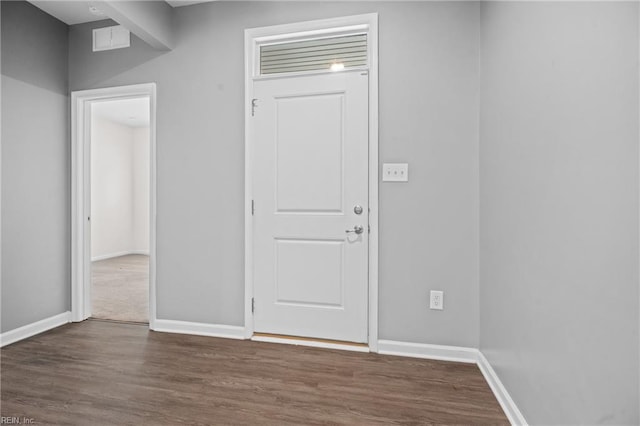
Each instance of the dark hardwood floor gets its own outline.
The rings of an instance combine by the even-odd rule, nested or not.
[[[235,424],[249,425],[384,424],[509,424],[477,367],[471,364],[425,360],[276,344],[151,332],[143,325],[127,324],[90,320],[82,323],[70,324],[1,349],[1,416],[32,418],[38,424],[67,425],[118,425],[149,424],[220,425]]]

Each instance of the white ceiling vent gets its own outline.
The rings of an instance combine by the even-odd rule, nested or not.
[[[94,52],[130,47],[130,32],[119,24],[118,26],[107,27],[95,29],[93,31],[93,50]]]

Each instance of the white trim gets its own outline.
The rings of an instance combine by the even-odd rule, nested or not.
[[[390,355],[447,361],[470,363],[477,363],[479,351],[475,348],[462,347],[416,343],[385,340],[378,340],[378,354]]]
[[[226,338],[244,340],[245,338],[245,327],[202,323],[160,319],[156,319],[153,331],[162,332],[195,335],[213,337]]]
[[[270,336],[252,336],[251,341],[285,344],[328,349],[334,349],[357,352],[369,353],[370,351],[368,347],[364,346],[359,346],[348,344],[344,344],[311,340],[293,339]]]
[[[251,117],[251,101],[253,98],[253,81],[251,78],[254,60],[251,53],[253,50],[253,41],[249,32],[245,30],[244,37],[244,53],[245,57],[244,62],[244,322],[245,338],[250,339],[253,334],[253,214],[253,172],[253,160],[251,148],[251,127],[249,117]]]
[[[71,289],[72,321],[83,321],[91,315],[90,280],[90,225],[88,220],[90,209],[90,189],[89,180],[90,149],[88,143],[90,139],[90,102],[109,100],[138,98],[144,96],[150,98],[150,192],[149,299],[149,327],[153,330],[156,318],[156,170],[156,83],[141,84],[71,92],[72,160],[72,193],[71,197],[72,209],[72,284]]]
[[[102,255],[98,256],[92,256],[91,259],[92,262],[97,261],[109,259],[123,256],[130,255],[138,254],[141,255],[149,255],[149,251],[147,250],[131,250],[129,251],[125,251],[107,254]]]
[[[244,312],[245,338],[249,339],[253,334],[254,327],[253,306],[253,217],[252,211],[253,205],[253,194],[252,153],[250,141],[252,137],[249,117],[251,117],[252,110],[253,88],[253,81],[251,77],[253,67],[254,59],[251,52],[253,51],[253,42],[252,37],[246,29],[245,31],[245,112],[244,116],[245,132],[245,210],[244,225],[245,233],[244,237],[245,259],[244,265],[245,273],[245,290],[244,295],[245,301]]]
[[[370,352],[378,352],[378,211],[379,207],[378,188],[379,173],[378,160],[378,13],[367,14],[249,29],[245,30],[245,338],[252,338],[254,327],[254,319],[251,311],[253,292],[253,222],[251,212],[251,205],[253,197],[252,182],[251,118],[251,101],[253,97],[253,82],[256,74],[258,43],[288,39],[315,36],[349,30],[367,31],[368,37],[369,61],[369,204],[370,211],[369,218],[370,233],[369,238],[369,258],[368,343]],[[285,78],[290,75],[284,74],[279,78]]]
[[[526,420],[511,397],[495,371],[482,353],[478,350],[478,366],[483,375],[511,424],[525,426],[528,424]]]
[[[98,256],[92,256],[91,258],[91,262],[92,262],[109,259],[123,256],[131,254],[133,254],[129,251],[123,251],[121,252],[111,253]]]
[[[369,71],[369,207],[369,224],[370,230],[369,239],[369,345],[371,352],[378,352],[379,348],[378,333],[378,305],[379,301],[378,288],[378,251],[379,247],[378,228],[379,198],[378,192],[379,180],[379,160],[378,125],[379,121],[378,108],[378,14],[370,14],[368,22],[369,26],[368,47],[370,56]]]
[[[477,365],[512,426],[513,425],[528,426],[526,420],[501,381],[495,371],[480,350],[474,348],[426,344],[384,340],[378,341],[378,353],[384,355],[389,355],[446,361],[473,363]]]
[[[319,70],[309,70],[307,71],[301,71],[284,73],[277,73],[261,75],[253,77],[253,81],[259,81],[278,80],[288,78],[306,76],[319,75],[323,75],[331,73],[335,73],[337,71]],[[348,72],[363,72],[368,71],[369,67],[367,66],[355,66],[353,67],[349,67],[337,72],[343,73]]]
[[[12,330],[0,334],[0,347],[6,346],[52,329],[71,322],[71,312],[68,311]]]
[[[250,51],[245,50],[245,54],[250,53],[252,57],[248,58],[252,65],[249,69],[250,75],[255,78],[260,76],[259,46],[269,44],[277,44],[313,39],[366,33],[375,36],[377,43],[377,30],[374,34],[371,30],[371,22],[377,23],[378,17],[377,13],[367,14],[334,18],[255,28],[245,30],[245,37],[250,36],[251,40]],[[369,47],[369,60],[371,51]]]

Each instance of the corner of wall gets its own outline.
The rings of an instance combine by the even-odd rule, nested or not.
[[[507,417],[512,425],[526,426],[528,424],[526,420],[497,374],[489,362],[481,351],[478,351],[478,357],[477,364],[480,370]]]

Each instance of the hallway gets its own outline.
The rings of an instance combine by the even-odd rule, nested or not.
[[[98,319],[115,320],[119,321],[149,323],[149,256],[136,254],[123,256],[92,262],[92,317]]]

